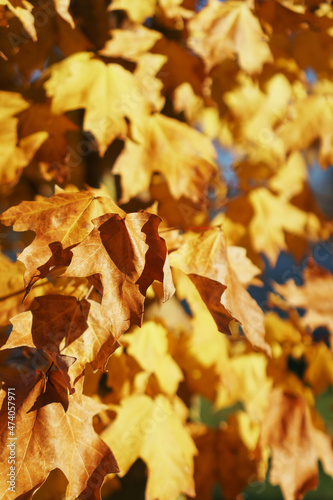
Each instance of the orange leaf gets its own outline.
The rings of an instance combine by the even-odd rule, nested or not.
[[[277,390],[271,395],[267,414],[263,423],[262,434],[262,444],[272,448],[272,467],[270,473],[270,481],[273,485],[280,484],[285,500],[293,500],[301,498],[308,490],[315,489],[318,482],[318,468],[317,461],[321,460],[324,468],[328,474],[333,474],[333,454],[331,441],[329,437],[314,427],[312,423],[310,413],[305,400],[302,396]]]
[[[209,230],[197,237],[191,239],[170,255],[170,263],[187,274],[194,283],[215,321],[220,331],[226,333],[230,333],[229,324],[232,319],[236,319],[240,323],[245,334],[251,343],[269,353],[271,349],[264,339],[265,335],[264,322],[264,313],[242,285],[229,263],[225,238],[221,229],[217,228]]]
[[[55,362],[58,355],[71,357],[76,361],[70,368],[68,373],[71,380],[69,386],[74,387],[75,382],[83,373],[87,363],[92,363],[93,368],[103,370],[109,357],[120,346],[115,340],[108,321],[101,314],[100,305],[93,301],[83,300],[78,302],[76,297],[56,295],[46,295],[35,299],[29,311],[20,314],[12,318],[13,329],[7,342],[1,349],[10,349],[21,346],[25,346],[42,350]]]
[[[13,500],[21,496],[25,498],[31,498],[32,494],[42,485],[51,471],[57,468],[63,471],[69,482],[66,492],[66,500],[75,500],[80,496],[92,500],[98,498],[100,487],[106,474],[118,471],[117,463],[111,451],[95,432],[92,425],[92,417],[106,407],[87,397],[83,396],[81,405],[70,396],[68,409],[66,413],[60,403],[55,402],[33,409],[36,399],[44,392],[44,379],[41,373],[29,371],[23,380],[18,375],[16,380],[10,379],[10,387],[15,387],[15,403],[16,407],[15,430],[15,440],[8,440],[8,420],[7,413],[3,412],[0,422],[1,433],[0,450],[1,461],[4,465],[0,475],[0,489],[2,498]],[[8,450],[8,443],[14,443],[15,453],[15,492],[9,491],[7,482],[9,477]],[[5,395],[4,404],[7,409],[9,389],[6,381],[6,390],[1,390]]]
[[[51,197],[36,201],[25,201],[16,206],[9,209],[0,216],[0,221],[7,226],[13,225],[14,231],[24,231],[31,230],[36,233],[36,239],[20,254],[19,259],[26,267],[24,276],[25,286],[30,288],[37,280],[46,276],[53,265],[65,265],[66,261],[70,260],[70,254],[64,252],[80,242],[90,233],[94,226],[91,219],[108,212],[123,214],[125,213],[110,199],[98,196],[86,191],[81,192],[57,193]]]
[[[98,218],[93,221],[95,228],[84,241],[72,250],[73,258],[70,265],[63,276],[90,277],[91,281],[103,294],[101,311],[103,315],[110,318],[114,335],[116,339],[129,328],[131,324],[141,325],[146,290],[155,279],[164,284],[164,301],[173,295],[174,289],[167,257],[167,252],[165,242],[158,234],[157,228],[161,219],[156,215],[142,212],[129,214],[123,217],[118,214],[107,214]],[[99,283],[99,277],[101,281],[101,287]]]

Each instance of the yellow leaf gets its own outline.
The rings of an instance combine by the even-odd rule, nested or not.
[[[133,333],[127,334],[124,339],[124,342],[129,344],[127,351],[148,374],[155,374],[162,391],[171,396],[176,393],[179,383],[183,378],[182,372],[177,364],[172,358],[168,352],[168,345],[167,330],[162,326],[152,321],[144,323],[141,329],[135,329]]]
[[[215,150],[209,139],[187,125],[169,117],[157,113],[150,117],[142,120],[140,124],[135,126],[132,131],[135,141],[127,139],[124,149],[117,160],[112,172],[121,175],[122,195],[122,203],[126,202],[141,192],[148,190],[153,172],[159,172],[164,175],[168,183],[171,194],[178,200],[182,195],[196,202],[200,202],[203,198],[209,182],[216,170],[214,162]]]
[[[306,213],[278,196],[274,195],[264,188],[254,189],[249,195],[249,199],[254,209],[254,216],[251,220],[249,228],[253,246],[256,251],[265,253],[273,265],[274,265],[281,250],[286,250],[285,232],[291,233],[301,236],[309,236],[309,226],[313,224],[315,233],[319,231],[319,222],[315,215]]]
[[[162,34],[159,32],[145,27],[141,25],[134,25],[127,29],[114,29],[111,31],[112,39],[107,41],[103,49],[99,51],[100,54],[107,57],[120,57],[132,61],[136,61],[150,50],[158,40],[162,38]],[[113,1],[112,7],[116,4]]]
[[[32,159],[35,153],[48,136],[48,132],[38,132],[31,134],[24,138],[18,143],[17,128],[18,119],[14,115],[29,107],[29,103],[25,101],[21,95],[17,93],[0,91],[0,143],[2,153],[0,163],[0,184],[8,184],[13,185],[17,183],[22,170]]]
[[[35,7],[31,3],[25,0],[0,0],[0,5],[6,5],[11,12],[20,20],[28,34],[29,34],[34,41],[38,40],[37,39],[37,35],[34,23],[35,19],[31,11]]]
[[[264,316],[262,310],[241,284],[236,274],[230,265],[228,258],[225,237],[221,229],[217,228],[209,230],[197,237],[192,238],[170,255],[170,264],[188,274],[195,285],[218,326],[219,330],[225,333],[229,333],[229,324],[232,319],[236,319],[240,323],[245,334],[250,342],[269,353],[270,349],[264,338],[265,334],[264,327]]]
[[[84,129],[91,132],[98,142],[101,157],[116,137],[125,138],[128,128],[125,117],[134,123],[139,123],[150,113],[150,107],[142,95],[139,83],[131,73],[118,64],[106,64],[100,60],[94,58],[93,53],[82,53],[75,54],[52,66],[47,73],[50,77],[45,86],[48,96],[52,97],[52,109],[54,113],[59,114],[71,110],[82,108],[86,109],[83,125]]]
[[[68,11],[70,4],[70,0],[55,0],[55,6],[58,13],[63,19],[69,23],[72,28],[76,27],[75,26],[74,20]]]
[[[131,20],[139,24],[144,22],[147,17],[150,17],[154,15],[157,0],[146,0],[142,1],[132,0],[114,0],[110,6],[110,10],[125,10]]]
[[[190,34],[189,44],[192,49],[202,57],[208,69],[209,70],[218,63],[222,62],[226,59],[232,59],[237,55],[239,66],[249,73],[256,73],[262,70],[264,63],[268,62],[272,62],[272,55],[258,20],[245,2],[237,1],[229,1],[225,3],[221,3],[216,0],[211,2],[205,7],[189,22]]]
[[[122,400],[115,421],[104,430],[101,435],[103,440],[111,445],[118,462],[121,473],[125,474],[139,456],[145,461],[148,468],[148,480],[146,494],[146,500],[168,500],[177,498],[180,493],[184,493],[190,496],[194,496],[193,466],[193,457],[196,453],[196,448],[187,430],[175,410],[166,397],[160,395],[154,400],[145,395],[134,395]]]

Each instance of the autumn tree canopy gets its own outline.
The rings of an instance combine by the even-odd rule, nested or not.
[[[0,498],[8,500],[133,500],[173,500],[222,498],[228,500],[270,498],[272,486],[278,486],[285,500],[298,500],[317,487],[319,478],[333,476],[332,423],[318,404],[333,386],[332,340],[333,331],[332,220],[313,190],[308,176],[314,162],[328,172],[333,161],[333,10],[330,1],[304,0],[71,0],[0,0],[0,189],[1,195],[0,316],[1,442]]]

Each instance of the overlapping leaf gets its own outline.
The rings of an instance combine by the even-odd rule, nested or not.
[[[116,137],[126,138],[128,127],[126,118],[135,123],[139,123],[150,113],[150,107],[140,91],[140,84],[131,73],[118,64],[106,64],[100,60],[93,57],[93,53],[77,53],[50,68],[50,79],[44,84],[48,95],[52,98],[52,110],[56,115],[68,111],[82,108],[86,109],[83,125],[84,129],[91,132],[97,140],[101,157],[109,146]]]
[[[264,63],[272,61],[272,55],[263,33],[262,29],[258,20],[251,11],[247,3],[236,1],[230,1],[226,3],[221,3],[216,0],[210,2],[206,7],[191,20],[189,24],[191,32],[191,37],[189,41],[191,48],[195,51],[203,58],[208,69],[210,69],[215,65],[227,59],[231,59],[237,56],[240,67],[249,73],[253,73],[261,71]]]
[[[239,321],[246,336],[253,344],[269,352],[269,347],[265,341],[264,320],[263,312],[241,284],[229,263],[225,238],[221,229],[213,229],[191,239],[170,256],[172,266],[179,268],[189,276],[197,288],[202,298],[212,315],[220,331],[229,333],[229,324],[232,319]]]
[[[20,254],[19,259],[25,266],[25,272],[24,279],[26,287],[30,286],[41,277],[45,277],[51,267],[57,264],[64,265],[71,256],[66,251],[83,240],[94,227],[92,219],[109,212],[120,214],[125,214],[111,199],[98,196],[95,197],[93,193],[86,191],[69,193],[58,193],[49,198],[36,201],[23,202],[19,205],[11,208],[1,215],[0,221],[7,226],[12,225],[15,231],[24,231],[31,230],[36,233],[36,239]]]
[[[322,326],[327,328],[333,336],[333,315],[331,299],[333,288],[333,277],[331,273],[312,262],[304,271],[304,277],[305,281],[302,286],[297,286],[294,280],[290,279],[284,285],[275,284],[274,287],[288,302],[292,306],[306,309],[306,313],[304,317],[304,321],[312,330]]]
[[[32,409],[37,398],[42,394],[46,397],[43,374],[30,371],[23,381],[17,376],[16,380],[11,377],[10,382],[10,388],[15,382],[16,410],[15,426],[16,460],[16,485],[15,492],[9,491],[7,482],[9,473],[7,428],[8,420],[6,412],[2,412],[1,421],[0,457],[3,465],[0,476],[1,491],[0,498],[13,500],[21,496],[28,499],[44,482],[51,471],[57,468],[63,471],[69,482],[66,492],[66,500],[76,500],[81,494],[90,499],[97,498],[100,487],[106,474],[118,471],[117,463],[111,451],[95,432],[92,425],[92,417],[105,407],[84,395],[81,404],[71,398],[69,406],[66,413],[59,402],[50,403],[36,409]],[[2,389],[6,406],[8,400],[4,389]],[[36,456],[41,459],[36,461]]]
[[[99,304],[93,301],[86,300],[78,301],[74,296],[46,295],[35,299],[29,311],[20,314],[12,318],[13,329],[8,340],[2,349],[11,349],[16,347],[25,346],[42,350],[57,365],[59,355],[72,357],[74,362],[69,370],[64,366],[64,375],[67,380],[67,372],[70,379],[69,386],[74,387],[75,383],[83,374],[86,364],[92,363],[93,368],[103,370],[109,357],[119,345],[115,340],[108,321],[101,313]],[[62,366],[57,367],[62,371]]]
[[[160,395],[154,400],[145,395],[134,395],[123,400],[122,405],[118,410],[116,419],[101,435],[106,442],[111,445],[123,475],[139,456],[146,462],[148,469],[148,479],[146,496],[147,500],[159,499],[164,500],[175,498],[182,492],[194,497],[193,466],[193,458],[196,453],[196,448],[188,432],[184,427],[182,420],[165,396]],[[165,482],[165,474],[168,470],[168,478]]]
[[[38,132],[31,134],[31,130],[18,144],[17,126],[18,120],[14,115],[29,107],[29,103],[24,100],[20,94],[0,91],[0,124],[1,128],[0,139],[2,154],[0,164],[0,184],[13,184],[17,183],[22,170],[30,161],[33,157],[35,153],[41,145],[48,137],[48,133],[44,131]]]
[[[215,151],[209,139],[185,124],[157,113],[147,119],[143,120],[134,130],[135,141],[128,139],[125,144],[125,148],[119,157],[113,170],[114,173],[121,175],[122,193],[122,202],[127,201],[141,192],[149,189],[153,172],[158,172],[164,175],[168,183],[171,194],[178,200],[182,195],[196,202],[202,202],[209,182],[216,172],[214,163]]]
[[[73,256],[71,263],[62,276],[91,277],[92,282],[103,293],[102,306],[102,314],[110,318],[114,334],[116,339],[133,324],[141,326],[145,296],[146,290],[154,280],[162,281],[164,289],[164,300],[168,299],[174,292],[171,274],[167,258],[167,252],[164,240],[158,234],[157,229],[160,221],[159,217],[148,213],[133,213],[122,217],[118,214],[107,214],[98,218],[93,221],[95,228],[79,245],[72,250]]]

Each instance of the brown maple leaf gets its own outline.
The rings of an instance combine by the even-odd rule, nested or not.
[[[51,268],[57,265],[66,265],[70,260],[71,255],[68,250],[82,241],[94,227],[92,219],[109,212],[125,215],[125,213],[109,198],[97,196],[87,191],[80,192],[64,192],[56,193],[52,197],[33,201],[25,201],[16,206],[10,208],[0,216],[0,221],[7,226],[12,225],[15,231],[24,231],[31,230],[36,233],[35,239],[20,255],[18,259],[25,264],[24,282],[29,291],[31,287],[37,280],[46,276]]]
[[[73,392],[75,382],[82,376],[87,363],[92,363],[93,368],[103,370],[110,356],[119,346],[112,333],[108,320],[102,316],[100,306],[97,302],[85,300],[79,301],[74,297],[54,294],[42,296],[35,299],[31,306],[31,310],[20,314],[12,318],[13,329],[7,342],[1,349],[10,349],[22,346],[39,349],[47,355],[64,375],[69,389]],[[70,367],[59,363],[65,356],[74,359]]]
[[[110,318],[112,325],[112,330],[116,339],[129,328],[131,324],[141,325],[146,290],[154,280],[162,281],[164,288],[164,300],[168,300],[174,292],[170,268],[168,262],[165,242],[159,235],[157,229],[161,219],[153,214],[143,212],[128,214],[122,218],[119,214],[107,214],[93,220],[95,228],[84,241],[72,250],[73,256],[71,263],[62,276],[88,277],[103,295],[101,312],[104,316]]]
[[[0,441],[0,458],[3,465],[0,475],[0,499],[12,500],[19,498],[31,499],[32,495],[44,482],[51,471],[57,468],[63,471],[68,481],[66,493],[66,500],[75,500],[79,497],[89,500],[95,500],[99,495],[99,491],[106,474],[119,471],[115,458],[111,451],[95,432],[92,425],[92,417],[106,407],[83,395],[81,405],[70,396],[68,409],[66,414],[60,402],[53,402],[42,406],[37,404],[34,409],[35,402],[45,389],[44,376],[39,372],[30,371],[23,381],[18,374],[6,381],[5,385],[1,392],[3,399],[3,407],[7,408],[8,402],[8,395],[13,393],[8,388],[15,387],[15,406],[16,410],[15,427],[15,439],[8,439],[8,414],[2,410],[0,421],[1,436]],[[15,492],[9,491],[7,482],[9,473],[8,454],[8,443],[15,443]],[[45,400],[49,395],[49,389],[46,385]]]

